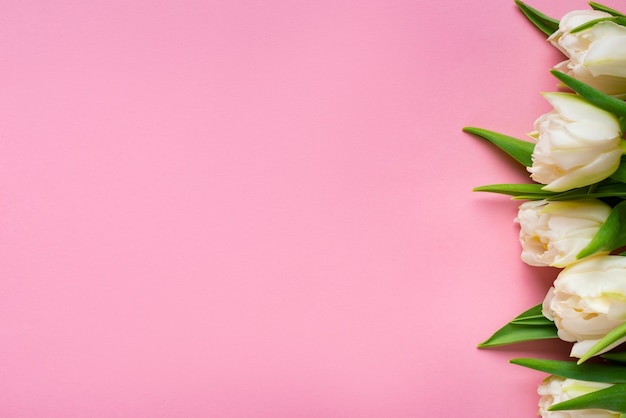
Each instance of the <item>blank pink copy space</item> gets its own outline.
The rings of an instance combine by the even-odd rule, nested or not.
[[[274,1],[3,1],[0,8],[0,417],[528,417],[536,412],[535,390],[543,375],[506,364],[512,356],[545,354],[543,344],[483,353],[474,346],[510,318],[541,300],[556,272],[522,266],[513,222],[517,204],[504,197],[471,194],[471,188],[485,183],[528,181],[525,173],[485,144],[460,132],[463,125],[476,125],[521,137],[547,108],[538,91],[556,88],[547,70],[561,58],[523,18],[512,2],[340,1],[302,2]],[[584,1],[537,1],[535,6],[557,17]],[[567,344],[547,344],[549,357],[566,355]]]

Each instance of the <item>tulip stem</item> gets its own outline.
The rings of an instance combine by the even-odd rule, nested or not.
[[[621,140],[620,142],[620,146],[622,153],[622,155],[626,155],[626,140]]]

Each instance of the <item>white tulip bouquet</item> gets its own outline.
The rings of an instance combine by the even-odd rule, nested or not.
[[[543,302],[516,317],[478,346],[484,348],[525,341],[556,338],[573,343],[570,354],[577,362],[524,358],[510,360],[515,364],[550,373],[539,387],[539,414],[543,417],[626,417],[626,350],[622,346],[626,339],[626,234],[626,101],[626,14],[591,1],[591,9],[571,11],[558,21],[519,1],[515,0],[521,11],[567,58],[550,71],[569,92],[552,92],[542,94],[554,110],[538,117],[529,136],[535,141],[525,141],[485,129],[466,127],[464,131],[487,140],[526,167],[534,184],[496,184],[478,187],[473,190],[508,195],[525,202],[521,204],[516,222],[520,225],[521,258],[528,265],[562,268]]]

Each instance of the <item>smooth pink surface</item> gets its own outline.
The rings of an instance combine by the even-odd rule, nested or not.
[[[556,89],[548,68],[562,58],[508,1],[471,2],[394,0],[342,1],[0,1],[0,412],[1,417],[532,417],[536,411],[536,387],[544,375],[507,364],[510,358],[521,356],[559,356],[570,347],[558,342],[480,352],[474,346],[515,315],[541,300],[556,271],[529,268],[520,262],[515,217],[517,204],[506,197],[471,193],[474,185],[527,180],[527,175],[485,143],[460,132],[464,125],[478,126],[520,137],[531,130],[534,119],[548,109],[538,91]],[[580,0],[538,0],[532,4],[554,17],[587,4]]]

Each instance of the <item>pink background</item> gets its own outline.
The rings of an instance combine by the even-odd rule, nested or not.
[[[559,356],[570,348],[559,341],[482,352],[474,346],[515,315],[540,301],[557,271],[528,268],[520,262],[515,216],[518,203],[501,196],[472,193],[470,188],[487,183],[526,181],[527,175],[483,142],[460,132],[464,125],[474,125],[522,137],[548,108],[538,91],[556,89],[548,68],[562,58],[522,16],[511,1],[342,0],[338,1],[1,1],[0,8],[0,411],[1,417],[535,417],[536,387],[544,375],[507,364],[516,356]],[[587,4],[579,0],[537,0],[532,4],[554,17]]]

